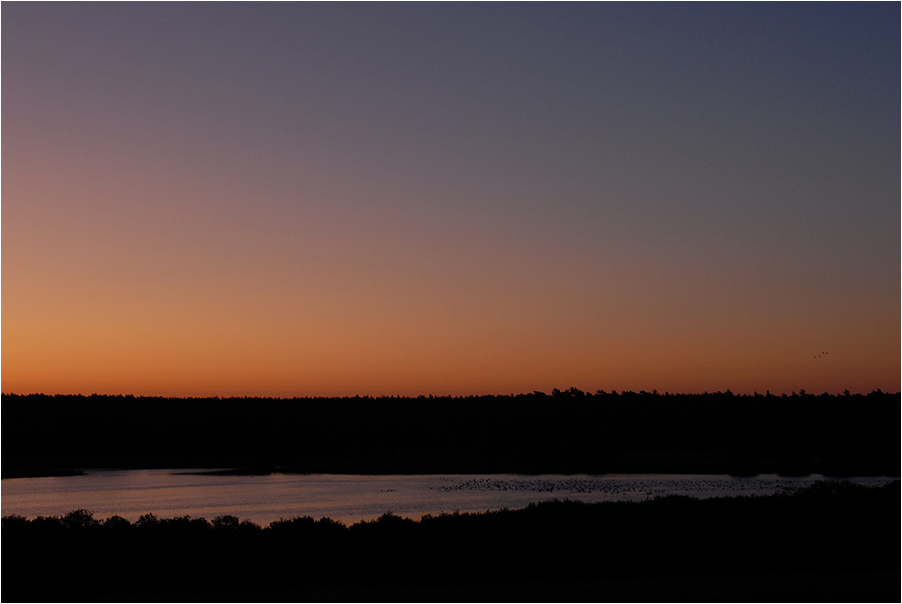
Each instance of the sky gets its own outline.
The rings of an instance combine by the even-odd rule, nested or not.
[[[900,391],[900,3],[501,3],[4,3],[2,13],[2,392],[179,396],[340,396],[505,394],[559,389],[759,393]]]

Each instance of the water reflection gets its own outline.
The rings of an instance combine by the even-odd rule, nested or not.
[[[161,517],[191,516],[211,519],[221,515],[233,515],[263,525],[279,519],[299,516],[328,517],[349,524],[360,520],[376,518],[385,512],[416,519],[426,514],[524,507],[530,503],[557,498],[590,502],[612,500],[642,500],[662,495],[679,494],[700,497],[765,495],[810,484],[821,476],[783,478],[773,475],[745,477],[686,475],[525,476],[511,475],[427,475],[405,476],[310,475],[225,476],[195,474],[185,470],[138,470],[130,471],[91,471],[82,476],[6,479],[2,480],[2,513],[32,517],[64,514],[76,508],[91,510],[98,519],[116,514],[132,521],[149,512]],[[862,484],[885,484],[891,478],[852,478]]]

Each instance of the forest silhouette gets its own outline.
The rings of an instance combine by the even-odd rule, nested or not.
[[[387,474],[474,473],[693,473],[750,475],[759,474],[851,476],[900,476],[900,394],[877,391],[865,394],[734,395],[731,391],[699,394],[659,394],[655,392],[585,392],[570,390],[503,396],[432,397],[260,398],[173,398],[93,395],[2,395],[3,478],[74,473],[86,468],[228,468],[238,472],[261,473],[269,472]]]
[[[148,513],[134,523],[117,516],[98,520],[87,510],[76,510],[60,517],[2,517],[3,601],[685,601],[891,601],[899,596],[899,481],[873,488],[840,481],[820,481],[805,489],[771,496],[705,499],[671,496],[640,502],[585,503],[555,500],[518,510],[444,514],[415,521],[388,514],[348,526],[331,520],[303,517],[280,520],[263,527],[230,515],[209,520],[189,517],[160,518]]]

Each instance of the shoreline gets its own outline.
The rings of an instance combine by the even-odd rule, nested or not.
[[[811,601],[874,601],[889,601],[898,596],[899,481],[880,487],[824,482],[792,493],[757,497],[698,499],[673,495],[644,502],[588,503],[553,501],[514,510],[433,515],[414,521],[389,514],[348,526],[328,519],[294,518],[260,526],[229,515],[212,519],[143,517],[134,523],[115,517],[100,521],[84,511],[43,519],[3,517],[2,544],[17,555],[3,557],[3,601],[686,601],[748,601]],[[36,584],[28,579],[34,568],[56,579]]]

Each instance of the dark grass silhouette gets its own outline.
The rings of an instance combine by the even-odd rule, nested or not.
[[[186,517],[163,519],[149,514],[132,523],[116,516],[101,521],[82,509],[51,518],[2,518],[2,601],[301,601],[597,601],[702,600],[769,601],[894,601],[899,597],[899,481],[878,488],[840,482],[820,482],[799,492],[765,497],[697,499],[672,496],[644,502],[583,503],[560,501],[532,505],[524,509],[428,516],[416,522],[389,514],[349,526],[328,519],[296,518],[274,522],[264,527],[227,515],[210,521]]]
[[[181,399],[121,396],[85,396],[2,395],[3,478],[74,472],[86,468],[242,468],[257,474],[277,469],[284,472],[390,474],[417,473],[682,473],[751,475],[756,473],[900,476],[900,395],[875,391],[866,395],[846,395],[738,396],[725,392],[685,395],[632,392],[587,394],[573,388],[566,391],[505,396],[462,397],[290,399],[244,398]]]

